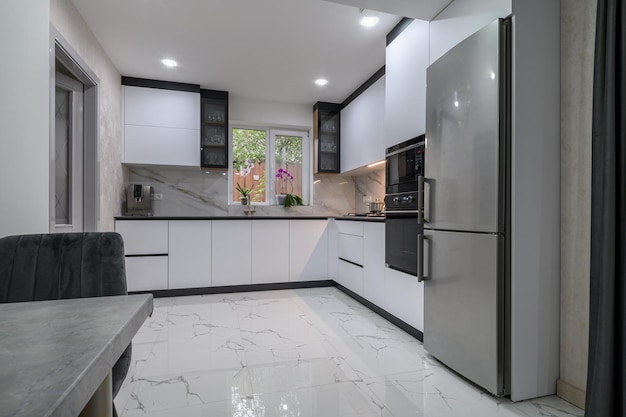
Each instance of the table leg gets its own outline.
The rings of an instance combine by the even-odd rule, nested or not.
[[[112,379],[111,372],[109,372],[99,387],[93,395],[80,414],[79,417],[112,417],[113,412],[112,409]]]

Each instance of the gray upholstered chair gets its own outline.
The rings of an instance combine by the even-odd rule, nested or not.
[[[0,238],[0,302],[4,303],[89,297],[123,295],[127,294],[123,240],[120,234],[109,232],[100,233],[67,233],[20,235]],[[127,348],[112,369],[113,398],[117,394],[127,374],[131,358],[131,344]],[[114,415],[117,414],[113,405]]]

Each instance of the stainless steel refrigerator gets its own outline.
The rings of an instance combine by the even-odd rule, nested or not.
[[[418,251],[422,254],[418,267],[418,278],[424,280],[424,347],[441,362],[494,395],[505,395],[509,392],[510,346],[509,330],[509,209],[510,79],[510,21],[500,19],[483,28],[460,43],[431,65],[427,71],[427,100],[425,177],[420,179],[419,196],[423,206],[424,235],[418,240]]]

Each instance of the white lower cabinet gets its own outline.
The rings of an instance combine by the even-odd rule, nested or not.
[[[139,291],[162,290],[168,288],[168,256],[131,256],[125,258],[126,264],[127,291]]]
[[[115,222],[115,231],[121,235],[124,241],[124,249],[126,255],[143,255],[168,254],[168,220],[127,220]]]
[[[124,243],[127,287],[127,291],[139,291],[160,290],[168,288],[168,253],[169,229],[167,220],[137,220],[133,221],[115,221],[115,231],[122,236]]]
[[[337,250],[338,258],[342,259],[362,265],[363,265],[363,237],[348,234],[338,233],[337,238]]]
[[[364,294],[364,283],[363,279],[364,275],[364,269],[362,266],[351,263],[342,259],[339,259],[338,264],[338,283],[362,297]]]
[[[385,310],[417,329],[423,332],[424,328],[423,323],[423,308],[424,304],[423,283],[419,283],[415,276],[402,272],[387,268],[385,268]]]
[[[244,285],[252,283],[252,226],[253,220],[212,220],[212,286]]]
[[[386,310],[385,295],[385,227],[384,223],[378,223],[364,222],[363,252],[363,296],[373,303]]]
[[[251,220],[154,220],[150,219],[134,220],[116,220],[115,229],[124,237],[127,271],[128,291],[196,288],[296,281],[328,280],[328,241],[327,220],[298,219],[294,220],[255,219]]]
[[[208,220],[177,220],[169,222],[169,289],[209,287],[213,284],[211,280],[212,274],[212,222]]]
[[[289,278],[289,222],[284,220],[251,220],[252,228],[252,284],[288,282]]]
[[[328,249],[327,220],[289,220],[289,281],[298,281],[323,280],[328,279],[328,270],[327,268],[328,258],[327,247]]]

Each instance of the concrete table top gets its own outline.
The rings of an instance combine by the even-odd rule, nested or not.
[[[102,382],[143,323],[152,312],[152,294],[133,295],[0,304],[0,417],[73,417],[77,416]]]

